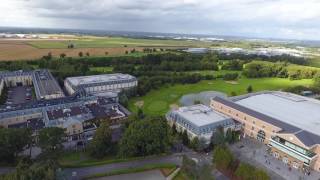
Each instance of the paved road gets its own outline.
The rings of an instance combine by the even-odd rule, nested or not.
[[[175,164],[180,166],[182,162],[182,156],[178,154],[173,154],[175,155],[171,155],[162,157],[149,158],[127,162],[116,163],[103,165],[99,166],[90,167],[78,168],[69,168],[64,170],[64,173],[67,179],[71,179],[75,180],[83,178],[83,177],[99,173],[105,173],[113,171],[119,169],[135,168],[144,166],[149,164],[166,163],[170,163]],[[75,174],[76,172],[76,176],[72,177],[72,174]]]

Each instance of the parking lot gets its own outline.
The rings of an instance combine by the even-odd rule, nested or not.
[[[306,175],[302,172],[294,168],[290,168],[285,164],[281,161],[276,159],[271,155],[267,151],[267,146],[258,142],[253,139],[248,138],[244,138],[239,142],[230,146],[230,148],[234,153],[236,157],[243,161],[255,166],[266,170],[272,179],[276,179],[297,180],[320,180],[320,173],[318,172],[312,171],[310,175]]]
[[[6,101],[6,105],[11,106],[9,105],[15,104],[19,104],[24,103],[28,101],[33,100],[32,92],[33,90],[31,86],[19,86],[15,87],[9,88],[8,93],[8,97]]]

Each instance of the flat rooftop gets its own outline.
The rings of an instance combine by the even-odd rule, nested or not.
[[[291,125],[307,131],[320,136],[320,101],[318,100],[293,94],[289,93],[275,91],[273,92],[263,93],[259,94],[255,94],[236,101],[234,102],[240,105],[253,110],[271,117]]]
[[[231,119],[231,118],[213,110],[213,109],[207,106],[201,104],[197,104],[197,105],[188,106],[186,107],[182,107],[175,111],[174,112],[185,119],[191,122],[197,126],[199,127],[218,122],[226,120]]]
[[[135,77],[131,75],[127,74],[115,73],[117,74],[104,74],[100,75],[84,76],[73,77],[69,77],[65,80],[68,80],[71,84],[75,86],[91,84],[100,83],[111,82],[115,82],[119,81],[135,79]]]
[[[55,79],[52,75],[48,70],[34,70],[35,80],[37,84],[36,90],[36,92],[38,87],[38,89],[40,96],[44,96],[48,95],[59,94],[63,95],[63,92],[59,85]]]

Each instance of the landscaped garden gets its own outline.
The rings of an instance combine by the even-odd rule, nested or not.
[[[278,90],[290,87],[299,86],[297,85],[309,86],[313,83],[312,79],[295,80],[291,80],[284,78],[270,78],[248,79],[243,77],[237,81],[225,81],[221,79],[213,80],[205,80],[198,83],[181,85],[182,84],[172,85],[174,86],[167,85],[156,90],[151,91],[142,97],[132,98],[129,103],[129,109],[134,112],[136,112],[138,108],[136,107],[141,106],[145,114],[152,115],[162,115],[166,113],[170,108],[170,106],[174,106],[179,105],[178,102],[181,97],[186,94],[193,93],[198,93],[204,91],[220,91],[225,93],[229,95],[233,92],[238,95],[243,94],[247,92],[247,88],[250,84],[252,87],[254,92],[264,90]]]

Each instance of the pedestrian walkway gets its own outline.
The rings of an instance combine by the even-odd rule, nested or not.
[[[267,170],[268,174],[272,176],[271,179],[276,179],[297,180],[320,180],[320,172],[312,171],[310,175],[306,175],[297,169],[291,168],[281,161],[276,159],[267,152],[267,146],[260,143],[252,139],[245,138],[240,142],[230,146],[230,148],[236,155],[236,157],[245,162],[247,162],[253,165]]]

